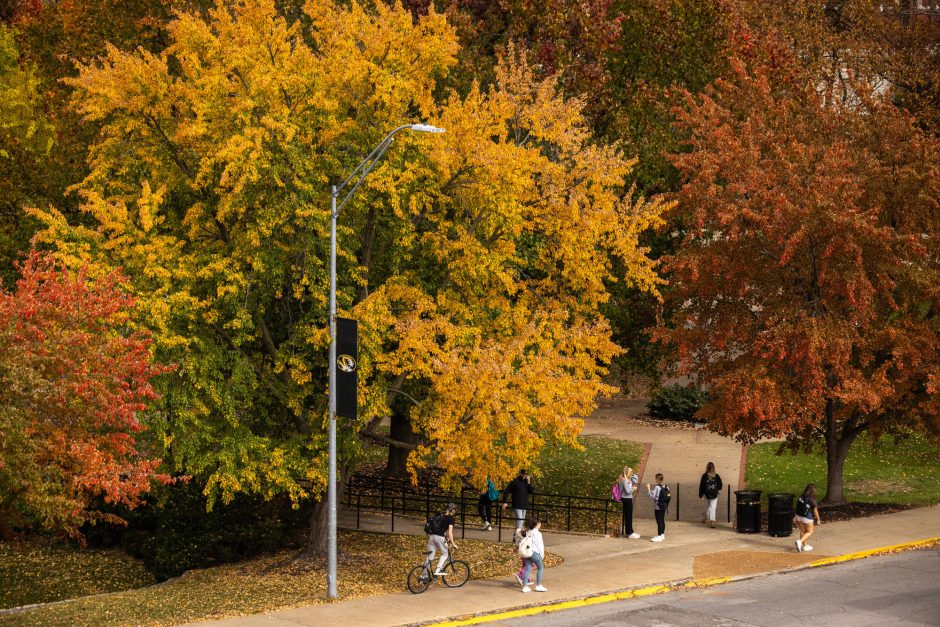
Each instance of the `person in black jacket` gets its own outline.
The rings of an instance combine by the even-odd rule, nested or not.
[[[704,500],[703,517],[703,523],[715,528],[717,506],[718,498],[723,487],[721,477],[716,472],[713,462],[708,462],[705,473],[701,477],[699,489],[699,498]]]
[[[504,490],[502,509],[506,509],[511,498],[512,506],[516,522],[516,531],[521,530],[528,506],[529,495],[534,493],[534,489],[531,483],[531,480],[526,470],[522,469],[517,477],[508,484]]]

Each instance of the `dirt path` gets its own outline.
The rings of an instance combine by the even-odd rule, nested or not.
[[[738,479],[741,471],[742,447],[739,443],[706,430],[655,426],[635,419],[646,412],[645,400],[616,398],[603,400],[597,410],[585,419],[584,435],[602,435],[609,438],[629,440],[651,444],[650,454],[640,484],[655,483],[654,475],[661,471],[674,493],[669,519],[674,521],[677,508],[682,521],[701,521],[701,502],[698,497],[698,484],[707,462],[712,460],[726,487],[719,500],[718,521],[728,522],[727,486],[733,491],[738,489]],[[642,496],[636,503],[635,516],[652,519],[651,499]],[[679,494],[675,494],[675,483],[680,485]]]

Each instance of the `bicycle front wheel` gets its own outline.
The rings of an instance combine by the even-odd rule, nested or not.
[[[463,561],[452,561],[444,567],[443,581],[446,586],[454,588],[463,586],[470,579],[470,568],[468,563]]]
[[[431,571],[426,565],[418,565],[411,569],[407,578],[407,588],[414,594],[418,594],[424,592],[429,586],[431,579]]]

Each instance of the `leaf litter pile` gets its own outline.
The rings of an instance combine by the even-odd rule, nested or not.
[[[157,585],[49,605],[14,614],[0,615],[0,625],[165,625],[243,615],[299,606],[326,603],[325,560],[310,560],[294,552],[284,552],[250,561],[188,572],[179,578]],[[426,544],[426,537],[345,531],[339,532],[338,593],[345,600],[406,590],[405,581],[408,570],[423,560]],[[456,557],[470,563],[472,580],[512,575],[520,565],[512,544],[462,540]],[[550,553],[546,557],[546,567],[561,563],[560,557]],[[453,589],[452,594],[461,594],[461,589]]]

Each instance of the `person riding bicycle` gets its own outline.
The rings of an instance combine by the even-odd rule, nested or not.
[[[425,563],[428,567],[433,560],[437,551],[440,550],[441,554],[434,575],[440,576],[445,574],[442,569],[449,556],[448,543],[455,549],[459,548],[453,538],[454,516],[457,510],[457,506],[453,503],[448,503],[446,511],[443,515],[439,516],[436,527],[428,535],[428,541],[427,546],[428,556]]]

